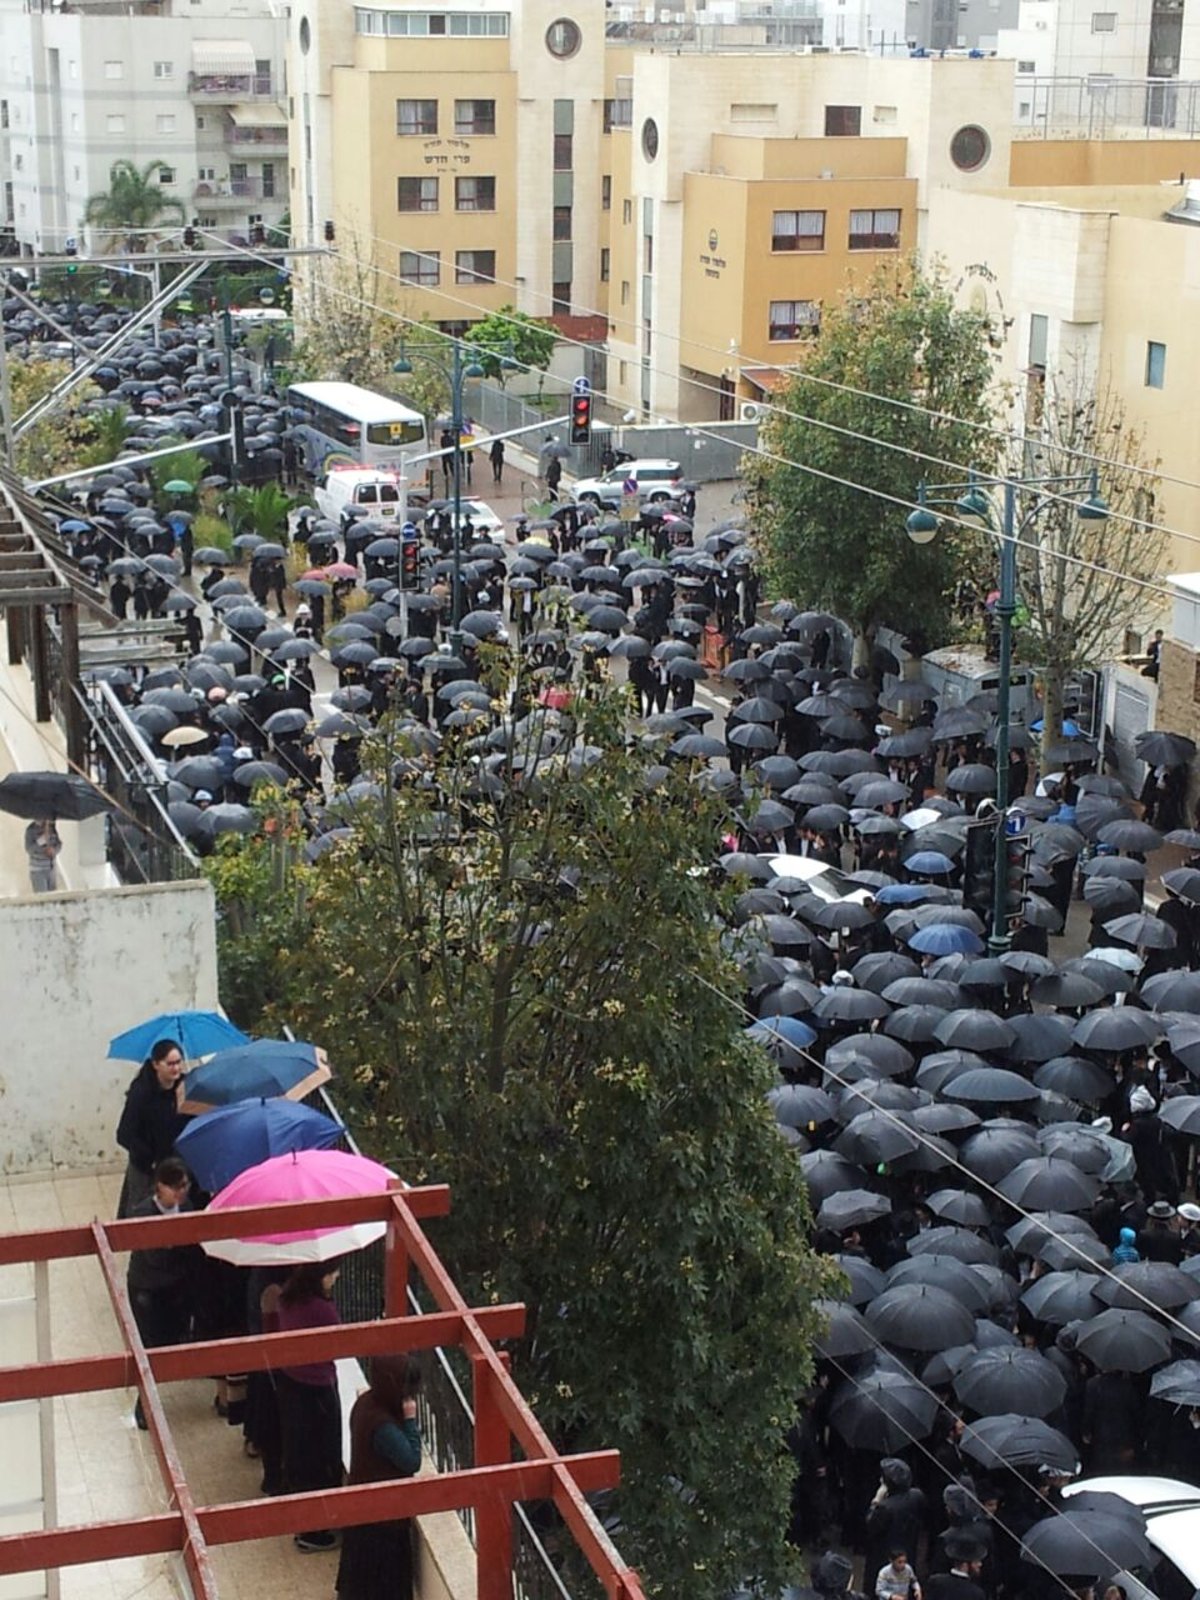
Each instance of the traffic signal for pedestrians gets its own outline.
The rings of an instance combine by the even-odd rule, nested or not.
[[[335,240],[335,228],[332,220],[326,220],[324,224],[323,233],[324,239],[326,243],[333,243]]]
[[[1023,904],[1028,894],[1033,863],[1031,842],[1026,835],[1008,836],[1005,843],[1006,872],[1005,901],[1007,916],[1019,919]]]
[[[580,392],[578,388],[572,395],[570,419],[570,441],[573,445],[588,443],[590,439],[592,404],[592,396],[590,390]]]
[[[998,815],[970,822],[967,828],[963,870],[963,905],[981,916],[989,925],[993,908],[996,862],[996,834],[1001,820]]]

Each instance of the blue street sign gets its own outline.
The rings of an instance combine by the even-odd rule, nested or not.
[[[1028,821],[1027,815],[1020,811],[1011,811],[1005,817],[1005,832],[1010,837],[1016,837],[1024,833],[1027,827]]]
[[[573,382],[573,395],[585,395],[590,393],[591,388],[589,379],[585,376],[579,376]]]

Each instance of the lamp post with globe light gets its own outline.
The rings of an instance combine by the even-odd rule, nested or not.
[[[1008,808],[1012,651],[1012,627],[1017,608],[1018,548],[1022,535],[1047,508],[1065,499],[1073,502],[1082,521],[1102,522],[1110,515],[1094,470],[1087,474],[1023,478],[972,473],[967,481],[938,485],[932,493],[923,482],[918,487],[918,505],[907,518],[906,530],[913,543],[925,546],[937,536],[941,523],[936,507],[951,512],[955,520],[983,526],[998,540],[1000,560],[998,597],[995,612],[998,628],[998,692],[996,754],[996,806],[1000,817],[996,832],[991,931],[988,942],[993,955],[1008,949],[1007,862],[1005,820]],[[1029,507],[1021,512],[1021,498],[1030,498]]]

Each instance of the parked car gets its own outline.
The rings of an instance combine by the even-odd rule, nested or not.
[[[461,501],[462,516],[464,523],[469,518],[475,533],[480,540],[498,537],[503,541],[504,522],[487,503],[481,500],[464,497]]]
[[[776,876],[801,880],[816,897],[827,902],[847,900],[862,903],[871,897],[871,889],[850,882],[839,869],[811,858],[785,854],[768,856],[769,863]]]
[[[1148,1541],[1163,1557],[1153,1573],[1153,1593],[1160,1600],[1193,1600],[1200,1591],[1200,1488],[1179,1480],[1151,1476],[1121,1475],[1083,1479],[1063,1488],[1063,1496],[1068,1508],[1071,1496],[1084,1491],[1109,1493],[1139,1507],[1146,1519]]]
[[[625,484],[631,480],[636,484],[639,500],[653,503],[671,498],[683,476],[680,463],[664,459],[635,459],[618,466],[598,477],[581,479],[573,487],[572,491],[577,501],[619,508],[625,491]]]

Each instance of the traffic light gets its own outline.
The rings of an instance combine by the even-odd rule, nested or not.
[[[65,269],[68,276],[75,276],[78,272],[78,262],[72,258],[67,264]]]
[[[323,235],[325,242],[332,244],[335,240],[335,228],[332,220],[326,220],[324,224]]]
[[[256,247],[260,247],[264,246],[266,242],[264,225],[260,223],[256,223],[251,226],[250,233],[250,244]]]
[[[401,548],[401,587],[405,589],[414,589],[418,587],[419,580],[420,548],[419,538],[404,537]]]
[[[591,391],[577,392],[572,395],[570,421],[570,442],[574,445],[588,443],[590,439],[592,400]]]
[[[1023,904],[1029,892],[1029,884],[1033,865],[1032,844],[1026,835],[1008,836],[1005,842],[1005,864],[1006,868],[1005,897],[1006,912],[1009,918],[1020,920]]]
[[[996,863],[996,837],[1001,818],[997,815],[971,822],[967,828],[963,872],[963,905],[981,916],[986,924],[990,924],[993,907]]]
[[[195,226],[188,225],[183,228],[183,243],[185,248],[192,249],[196,246],[197,238]]]

